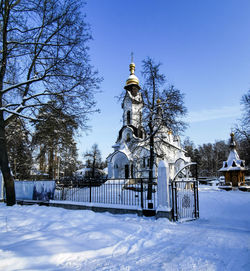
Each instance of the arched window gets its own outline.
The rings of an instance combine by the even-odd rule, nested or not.
[[[130,125],[131,123],[131,112],[129,111],[127,111],[127,124]]]

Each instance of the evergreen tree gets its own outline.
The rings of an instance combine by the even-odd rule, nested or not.
[[[76,120],[72,116],[66,115],[60,108],[56,109],[54,105],[46,105],[40,109],[39,117],[40,121],[35,125],[35,130],[33,138],[33,142],[34,146],[38,147],[39,151],[38,158],[41,171],[47,171],[50,179],[54,179],[58,177],[62,168],[65,175],[71,175],[76,169],[77,154],[76,145],[73,138],[74,132],[78,127]]]
[[[72,142],[68,142],[68,144],[63,146],[63,148],[60,148],[60,164],[59,169],[63,174],[63,176],[73,176],[73,172],[74,174],[78,168],[79,163],[81,163],[78,160],[78,154],[76,144],[72,138]]]
[[[29,133],[25,126],[24,121],[19,118],[14,118],[9,124],[6,128],[6,137],[10,164],[14,177],[18,179],[26,179],[30,178],[30,172],[32,165],[32,154],[31,143],[29,139]]]
[[[200,145],[196,148],[193,142],[188,138],[186,138],[183,143],[183,146],[187,153],[185,154],[190,157],[191,157],[191,161],[195,162],[197,163],[198,171],[198,175],[201,176],[207,177],[212,176],[218,176],[218,170],[222,167],[223,163],[223,161],[227,160],[229,148],[225,141],[218,141],[212,144],[210,143]]]

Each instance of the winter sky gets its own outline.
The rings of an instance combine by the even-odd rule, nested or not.
[[[250,86],[250,0],[209,0],[204,1],[186,0],[173,1],[169,0],[122,0],[89,0],[84,9],[87,15],[86,19],[90,24],[94,40],[89,44],[92,64],[96,67],[104,80],[101,85],[101,92],[96,96],[97,106],[102,113],[92,115],[89,123],[92,127],[88,134],[82,133],[78,143],[80,158],[82,153],[91,147],[94,143],[98,144],[104,159],[111,152],[121,126],[122,110],[115,96],[119,95],[122,91],[129,73],[130,55],[134,52],[134,61],[136,65],[136,74],[141,80],[141,62],[148,56],[163,64],[161,71],[166,75],[169,84],[173,84],[185,94],[185,103],[189,113],[186,119],[190,125],[182,137],[188,136],[197,145],[209,142],[213,143],[217,140],[228,140],[231,130],[241,115],[240,99],[242,95],[246,93]]]

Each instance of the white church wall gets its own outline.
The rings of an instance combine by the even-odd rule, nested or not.
[[[127,96],[126,97],[124,101],[123,114],[123,126],[127,125],[127,112],[130,111],[131,113],[132,103],[131,99]]]
[[[113,168],[114,168],[112,163],[110,161],[108,164],[108,178],[111,178],[109,179],[113,178],[114,174],[113,173]]]
[[[127,125],[128,124],[127,117],[127,113],[129,110],[130,114],[130,124],[136,127],[138,127],[139,126],[141,121],[140,118],[141,118],[140,113],[142,109],[143,104],[142,103],[133,103],[132,101],[133,99],[138,101],[139,102],[142,100],[141,95],[139,94],[135,97],[133,97],[129,94],[127,93],[125,98],[123,102],[123,126]]]
[[[141,120],[140,119],[140,114],[142,107],[139,103],[138,105],[134,105],[132,108],[132,125],[136,127],[139,127],[140,125]]]

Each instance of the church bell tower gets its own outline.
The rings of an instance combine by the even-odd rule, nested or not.
[[[142,117],[143,100],[140,91],[139,80],[135,74],[135,65],[133,62],[133,58],[129,66],[130,74],[127,80],[126,79],[126,84],[124,88],[126,91],[122,105],[123,111],[123,127],[127,126],[131,127],[134,131],[134,135],[137,137],[141,137]]]

